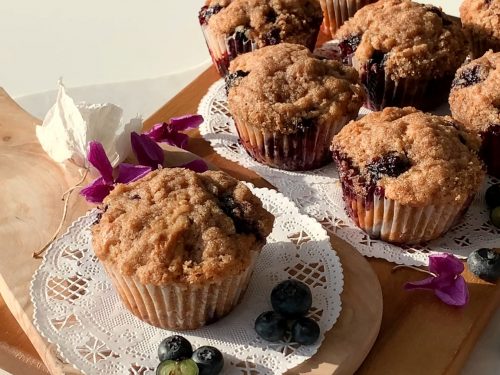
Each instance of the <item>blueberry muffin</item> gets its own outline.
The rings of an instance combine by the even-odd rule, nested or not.
[[[221,76],[226,76],[230,61],[237,56],[265,46],[286,42],[304,45],[313,51],[322,21],[322,12],[318,0],[207,0],[199,15],[199,21],[213,62]]]
[[[480,140],[461,129],[449,116],[444,117],[423,113],[411,107],[401,108],[387,108],[380,112],[374,112],[345,126],[333,140],[332,149],[339,173],[347,213],[356,224],[373,238],[400,244],[416,244],[435,239],[448,231],[467,209],[481,185],[485,175],[482,164],[476,153]]]
[[[336,34],[344,61],[352,63],[359,73],[362,82],[368,91],[367,106],[375,111],[390,106],[402,107],[410,105],[423,109],[430,109],[446,101],[455,72],[465,59],[468,52],[467,42],[459,23],[448,16],[435,6],[416,3],[409,0],[380,0],[361,9],[339,29]]]
[[[460,7],[460,15],[463,27],[470,40],[473,57],[476,58],[482,56],[487,50],[491,49],[495,52],[500,52],[500,0],[464,0]]]
[[[468,131],[480,136],[482,142],[480,151],[480,155],[488,167],[488,173],[500,179],[500,52],[494,53],[490,51],[483,56],[465,65],[459,69],[453,82],[449,102],[453,118],[463,124]]]
[[[299,45],[283,43],[275,46],[269,46],[241,56],[234,60],[230,66],[230,73],[226,78],[229,108],[234,120],[242,145],[255,160],[272,167],[288,170],[307,170],[320,167],[331,161],[329,146],[334,135],[350,120],[356,118],[364,99],[364,93],[355,70],[336,61],[320,59],[311,54],[307,48]]]
[[[139,318],[158,327],[178,330],[195,329],[223,317],[235,307],[245,292],[257,257],[272,229],[274,217],[262,207],[261,201],[243,184],[223,172],[209,171],[201,174],[185,169],[167,168],[152,172],[138,181],[127,184],[118,184],[104,201],[104,208],[92,230],[94,251],[109,275],[124,305]]]
[[[324,19],[323,24],[327,33],[333,37],[340,26],[351,17],[360,9],[366,5],[378,1],[376,0],[319,0],[323,11]]]

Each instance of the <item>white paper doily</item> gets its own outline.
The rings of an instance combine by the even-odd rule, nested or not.
[[[472,251],[482,247],[500,247],[500,230],[489,223],[488,211],[484,202],[484,194],[488,186],[499,181],[490,177],[474,200],[463,220],[444,236],[423,246],[400,247],[378,240],[374,240],[354,225],[345,212],[341,188],[334,163],[317,170],[308,172],[290,172],[268,167],[257,162],[249,156],[239,143],[237,133],[227,107],[227,99],[223,80],[219,80],[210,89],[199,105],[198,113],[204,117],[205,121],[200,127],[200,132],[218,154],[256,172],[275,186],[283,194],[293,200],[303,212],[316,218],[330,232],[350,243],[364,256],[382,258],[395,263],[410,265],[428,265],[428,254],[439,252],[451,252],[460,257],[466,257]],[[366,108],[361,108],[360,115],[370,113]]]
[[[225,354],[224,374],[279,374],[298,365],[316,353],[326,333],[338,319],[341,309],[340,295],[343,289],[343,274],[339,259],[331,247],[328,235],[322,226],[313,219],[300,213],[297,207],[281,194],[269,189],[258,189],[249,185],[267,209],[275,215],[276,219],[273,230],[259,258],[249,287],[240,305],[225,318],[202,329],[180,333],[191,341],[195,348],[204,345],[215,345]],[[115,375],[131,374],[152,375],[158,363],[157,354],[158,344],[173,332],[151,326],[138,319],[123,307],[105,273],[91,249],[91,225],[95,222],[97,211],[93,210],[73,223],[66,234],[57,240],[48,248],[44,260],[34,276],[31,286],[31,296],[34,307],[34,324],[44,337],[56,345],[58,353],[67,361],[86,374]],[[321,329],[321,337],[315,345],[303,346],[293,343],[281,343],[271,344],[259,338],[253,328],[255,319],[260,313],[271,309],[270,292],[277,283],[290,277],[303,281],[310,286],[313,296],[313,306],[309,315],[316,319]]]

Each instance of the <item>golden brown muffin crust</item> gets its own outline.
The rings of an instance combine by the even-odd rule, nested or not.
[[[213,32],[220,35],[229,35],[234,33],[237,27],[242,26],[250,29],[252,39],[256,40],[259,47],[267,45],[266,36],[275,29],[279,29],[280,41],[303,44],[319,27],[322,21],[322,11],[318,0],[211,0],[205,4],[210,7],[218,5],[224,7],[217,13],[210,17],[208,24]]]
[[[262,207],[261,201],[242,183],[223,172],[210,171],[200,174],[185,169],[168,168],[152,172],[140,180],[127,184],[118,184],[104,201],[105,209],[99,221],[92,229],[94,250],[99,260],[112,264],[121,274],[138,277],[141,283],[159,285],[174,282],[193,284],[214,281],[244,271],[249,265],[253,251],[260,251],[272,229],[274,217]]]
[[[481,57],[465,65],[458,70],[452,88],[449,100],[452,116],[469,130],[475,133],[486,132],[492,125],[500,125],[500,52],[494,53],[490,51]]]
[[[454,201],[463,201],[478,190],[485,175],[482,164],[476,154],[479,143],[478,139],[454,126],[452,118],[448,116],[443,117],[424,113],[410,107],[404,108],[387,108],[380,112],[371,113],[356,121],[349,123],[333,140],[332,150],[349,158],[354,167],[359,168],[360,176],[365,178],[370,175],[368,165],[381,156],[390,154],[401,155],[409,161],[409,169],[395,177],[383,176],[375,183],[384,189],[386,198],[417,207]],[[361,185],[354,188],[361,189]]]
[[[306,47],[284,43],[274,46],[269,46],[240,56],[231,62],[230,69],[231,74],[239,71],[249,74],[231,82],[228,95],[228,103],[231,113],[241,121],[252,126],[280,132],[284,134],[292,134],[299,130],[298,125],[314,119],[318,124],[328,123],[345,116],[355,116],[364,101],[364,91],[360,85],[357,71],[334,60],[322,60],[313,56]]]
[[[487,38],[494,38],[500,41],[500,0],[464,0],[460,7],[460,15],[464,28],[478,33]]]
[[[464,60],[467,54],[467,42],[459,24],[441,11],[438,7],[416,3],[409,0],[380,0],[361,9],[336,32],[336,39],[345,39],[355,35],[362,35],[360,43],[355,52],[353,62],[358,71],[364,66],[373,55],[376,50],[388,54],[385,64],[385,71],[390,75],[391,79],[414,77],[437,78],[454,73]]]

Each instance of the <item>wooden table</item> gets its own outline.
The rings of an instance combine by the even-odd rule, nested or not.
[[[499,302],[500,298],[500,286],[484,283],[466,271],[464,275],[468,282],[471,296],[470,302],[465,308],[457,309],[441,304],[431,292],[405,292],[401,287],[406,281],[420,279],[423,275],[411,270],[402,270],[395,273],[391,272],[393,265],[383,260],[369,259],[370,263],[377,275],[382,286],[384,309],[384,315],[379,336],[373,348],[357,373],[364,374],[454,374],[458,372]],[[174,116],[189,113],[194,113],[200,100],[208,88],[218,77],[214,69],[210,68],[146,121],[146,128]],[[189,146],[190,150],[238,178],[249,181],[258,186],[270,186],[254,173],[216,155],[196,131],[191,134],[193,138]],[[27,343],[24,348],[22,343],[11,342],[12,346],[27,353],[33,352]],[[0,310],[0,315],[12,331],[18,329],[13,322],[8,322],[5,311]],[[29,336],[32,341],[41,339],[32,331]],[[0,142],[9,142],[9,139],[0,137]],[[36,372],[20,372],[24,374],[36,374]],[[47,361],[47,357],[42,353],[42,357]],[[3,101],[0,94],[0,106]],[[9,336],[2,335],[2,340]],[[14,310],[14,316],[19,312]]]

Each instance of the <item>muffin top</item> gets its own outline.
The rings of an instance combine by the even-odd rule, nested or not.
[[[199,17],[201,24],[208,24],[212,32],[218,35],[230,35],[239,30],[251,33],[250,38],[256,41],[259,47],[276,44],[282,41],[286,42],[304,44],[310,39],[312,34],[316,34],[322,22],[322,11],[318,0],[208,0],[200,12]]]
[[[487,131],[491,127],[496,126],[500,126],[500,52],[494,53],[491,50],[481,57],[465,65],[459,69],[453,82],[449,102],[452,115],[456,120],[461,122],[468,130],[479,133]]]
[[[413,2],[409,0],[380,0],[361,9],[337,31],[336,36],[341,42],[346,41],[354,52],[353,64],[359,72],[369,61],[383,64],[385,71],[392,79],[413,77],[430,78],[437,78],[454,73],[464,60],[467,54],[467,43],[459,22],[455,21],[437,7]]]
[[[248,267],[255,251],[260,251],[272,229],[274,217],[262,207],[261,201],[242,183],[223,172],[210,171],[200,174],[186,169],[168,168],[152,172],[138,181],[127,184],[118,184],[105,200],[102,215],[92,229],[94,251],[99,259],[108,263],[123,275],[137,277],[141,283],[159,285],[174,282],[194,284],[215,281],[228,275],[239,274]]]
[[[346,116],[355,117],[364,100],[364,92],[359,83],[358,73],[352,68],[332,60],[323,60],[312,55],[308,49],[299,45],[283,43],[275,46],[269,46],[240,56],[231,62],[230,73],[226,78],[226,84],[228,88],[228,102],[230,110],[234,117],[246,124],[259,128],[286,134],[291,134],[303,131],[308,127],[320,124],[332,124],[332,119],[339,119]]]
[[[465,28],[469,28],[480,33],[500,40],[500,0],[464,0],[460,7],[460,17]]]
[[[350,179],[357,194],[366,195],[370,189],[382,188],[387,198],[395,200],[400,203],[418,207],[455,201],[463,201],[478,190],[485,175],[482,164],[476,154],[479,144],[479,140],[458,127],[449,116],[442,117],[421,112],[411,107],[404,108],[387,108],[380,112],[371,113],[356,121],[350,123],[334,138],[332,147],[339,171],[346,178]]]

